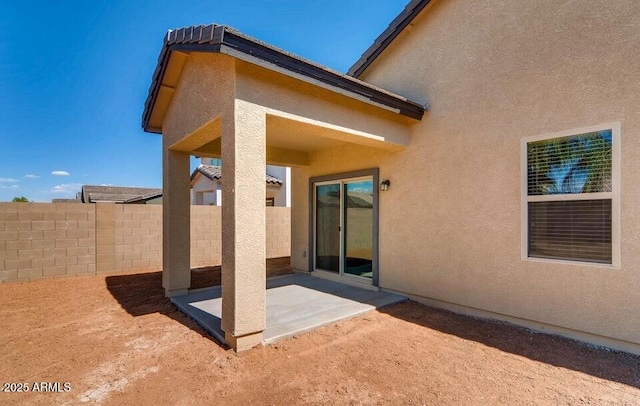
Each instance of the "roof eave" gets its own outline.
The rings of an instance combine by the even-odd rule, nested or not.
[[[358,79],[362,74],[375,60],[395,39],[417,16],[425,7],[431,3],[431,0],[412,0],[403,10],[376,39],[374,42],[350,68],[346,74]]]
[[[302,59],[223,26],[210,26],[192,27],[171,31],[166,36],[153,77],[142,118],[142,127],[145,132],[162,133],[162,128],[149,127],[149,122],[168,63],[172,51],[223,53],[245,61],[267,67],[296,78],[325,87],[329,89],[417,120],[421,120],[427,108],[421,104],[383,90]]]
[[[192,41],[197,38],[197,44],[204,44],[211,47],[211,52],[219,52],[220,43],[221,44],[225,26],[210,25],[206,26],[192,27],[175,30],[170,30],[166,35],[158,58],[157,65],[152,77],[152,81],[144,107],[142,118],[142,127],[145,132],[162,134],[162,128],[153,127],[149,127],[148,123],[151,116],[168,63],[172,51],[177,49],[177,44],[183,45],[184,40]],[[187,51],[186,46],[182,48]]]

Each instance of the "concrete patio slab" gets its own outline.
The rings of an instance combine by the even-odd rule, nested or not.
[[[405,301],[406,297],[385,292],[369,290],[324,279],[305,274],[294,274],[273,278],[267,280],[266,314],[266,329],[264,333],[264,343],[270,343],[318,328],[322,326],[359,315],[381,307]],[[224,343],[224,333],[221,328],[221,286],[171,298],[172,303],[180,310],[191,317],[220,342]]]

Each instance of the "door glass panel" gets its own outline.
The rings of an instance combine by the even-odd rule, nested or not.
[[[340,267],[340,183],[316,186],[316,268],[319,269],[339,273]]]
[[[373,240],[373,180],[367,180],[344,184],[345,230],[345,258],[344,273],[363,277],[372,278]]]

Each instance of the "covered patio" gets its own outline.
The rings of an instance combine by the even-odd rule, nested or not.
[[[333,174],[330,160],[324,166],[316,154],[321,151],[344,146],[361,146],[385,153],[402,150],[410,144],[410,125],[421,119],[426,107],[415,102],[297,57],[224,26],[208,25],[170,31],[164,42],[143,115],[143,129],[163,134],[163,286],[168,297],[185,297],[190,287],[190,155],[222,158],[224,204],[222,208],[222,287],[218,291],[215,314],[219,319],[219,338],[236,350],[244,350],[278,336],[269,332],[269,300],[280,287],[267,290],[265,271],[265,164],[292,166],[292,196],[299,201],[309,201],[309,181],[310,177]],[[309,238],[312,229],[309,206],[294,203],[292,209],[292,266],[303,271],[313,271],[312,248]],[[316,299],[319,306],[331,298],[322,295]],[[367,169],[356,164],[354,170]],[[174,303],[182,303],[183,299],[174,299]]]
[[[365,289],[300,273],[296,274],[276,277],[267,279],[266,302],[266,327],[263,333],[263,343],[270,343],[318,328],[328,324],[360,315],[370,311],[407,300],[405,296],[374,290]],[[192,318],[209,333],[221,342],[225,343],[225,334],[221,327],[222,307],[222,287],[212,287],[184,295],[171,297],[171,301],[183,312]]]

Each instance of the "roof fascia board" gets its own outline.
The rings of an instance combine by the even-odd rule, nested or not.
[[[190,46],[203,48],[212,47],[207,52],[220,52],[219,48],[224,36],[224,26],[215,26],[210,25],[202,27],[191,27],[187,30],[181,29],[169,31],[166,36],[157,62],[157,66],[153,76],[152,91],[146,101],[143,116],[143,129],[148,132],[162,134],[162,128],[148,128],[148,122],[151,116],[166,69],[168,65],[168,61],[172,51],[177,50],[190,51]],[[176,43],[179,41],[184,41],[186,36],[185,31],[189,31],[189,38],[198,38],[198,43]]]
[[[170,56],[172,51],[222,53],[281,73],[363,102],[418,120],[422,118],[427,107],[402,97],[351,79],[323,68],[262,44],[253,39],[228,30],[225,26],[216,26],[212,29],[207,26],[176,30],[168,33],[158,59],[158,66],[154,72],[151,90],[145,104],[142,126],[146,132],[162,133],[160,128],[149,128],[148,123],[156,101]],[[187,39],[198,42],[179,42]]]
[[[431,3],[431,0],[413,0],[403,10],[376,39],[373,43],[351,67],[348,71],[347,74],[358,79],[362,74],[375,60],[395,39],[417,16],[425,7]]]
[[[223,42],[221,52],[246,61],[278,72],[332,91],[396,113],[420,120],[424,113],[426,107],[404,98],[400,101],[397,96],[393,96],[340,76],[332,74],[321,68],[310,64],[303,63],[297,59],[231,33],[226,32]],[[261,60],[267,63],[256,63]]]

